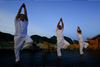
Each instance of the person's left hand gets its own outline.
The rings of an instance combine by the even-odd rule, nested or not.
[[[25,4],[23,2],[22,7],[25,7]]]
[[[62,18],[59,20],[62,21]]]

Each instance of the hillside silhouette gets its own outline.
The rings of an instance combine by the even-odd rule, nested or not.
[[[8,48],[7,47],[13,48],[14,44],[14,35],[8,33],[0,32],[0,48],[6,48],[4,47]],[[32,35],[31,37],[33,41],[33,46],[36,46],[36,44],[41,43],[45,42],[44,41],[52,44],[56,44],[57,42],[57,37],[55,36],[50,37],[50,38],[43,36],[36,35]],[[72,39],[68,37],[64,36],[65,41],[66,39],[71,45],[73,43]]]
[[[55,49],[57,45],[57,37],[55,36],[53,36],[49,38],[45,36],[33,35],[29,37],[31,37],[32,38],[33,42],[33,48],[31,49],[36,48],[40,48],[41,45],[41,48],[45,49],[43,48],[45,47],[47,49],[51,48],[49,49]],[[14,35],[8,33],[0,32],[0,49],[13,49],[14,47]],[[89,48],[93,48],[91,49],[95,48],[99,48],[100,47],[99,43],[100,45],[100,34],[99,34],[95,36],[90,39],[87,40],[87,41],[90,45],[89,44]],[[64,39],[70,43],[71,44],[70,47],[72,49],[78,49],[79,47],[79,41],[77,40],[73,40],[69,37],[64,36]]]
[[[8,33],[6,33],[0,32],[0,42],[3,41],[13,41],[14,36]]]

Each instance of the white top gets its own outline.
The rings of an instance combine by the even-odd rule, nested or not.
[[[28,22],[24,20],[25,21],[21,21],[20,19],[16,20],[15,21],[15,35],[22,36],[26,36],[27,34],[27,30]]]
[[[60,30],[57,28],[56,32],[57,40],[58,43],[62,41],[63,39],[63,30],[64,29]]]
[[[79,40],[79,42],[83,42],[83,39],[82,34],[77,33]]]

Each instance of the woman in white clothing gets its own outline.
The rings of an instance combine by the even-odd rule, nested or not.
[[[77,33],[79,40],[80,49],[79,52],[80,50],[80,55],[84,54],[83,49],[83,48],[87,48],[89,44],[83,41],[82,31],[81,30],[79,26],[77,28]]]
[[[23,3],[19,10],[17,15],[15,19],[15,30],[14,43],[14,47],[15,57],[16,59],[15,60],[16,62],[20,62],[20,50],[26,46],[27,44],[28,47],[28,45],[32,45],[32,40],[28,35],[27,37],[27,32],[28,20],[26,7],[24,3]],[[24,14],[21,14],[21,11],[23,7],[24,9]],[[25,45],[25,44],[26,44],[26,45]]]
[[[62,17],[58,23],[56,31],[57,41],[57,54],[59,57],[62,56],[61,52],[61,48],[63,48],[70,45],[64,38],[63,36],[64,24],[62,19]],[[61,22],[61,26],[60,24]]]

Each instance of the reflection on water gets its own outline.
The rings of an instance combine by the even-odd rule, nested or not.
[[[34,66],[34,65],[38,66],[36,65],[41,66],[69,66],[73,67],[73,66],[77,67],[81,67],[79,66],[84,67],[97,66],[99,67],[100,61],[100,54],[97,50],[96,52],[94,51],[95,52],[89,51],[85,51],[85,54],[81,56],[80,55],[78,51],[77,50],[75,51],[64,51],[63,49],[62,53],[62,57],[58,58],[56,52],[47,52],[46,50],[46,52],[42,50],[41,51],[37,51],[37,52],[27,50],[23,50],[22,52],[21,50],[21,65],[29,65]],[[0,53],[0,64],[7,65],[14,65],[15,63],[14,61],[15,57],[14,59],[14,54],[13,50],[1,50]]]

